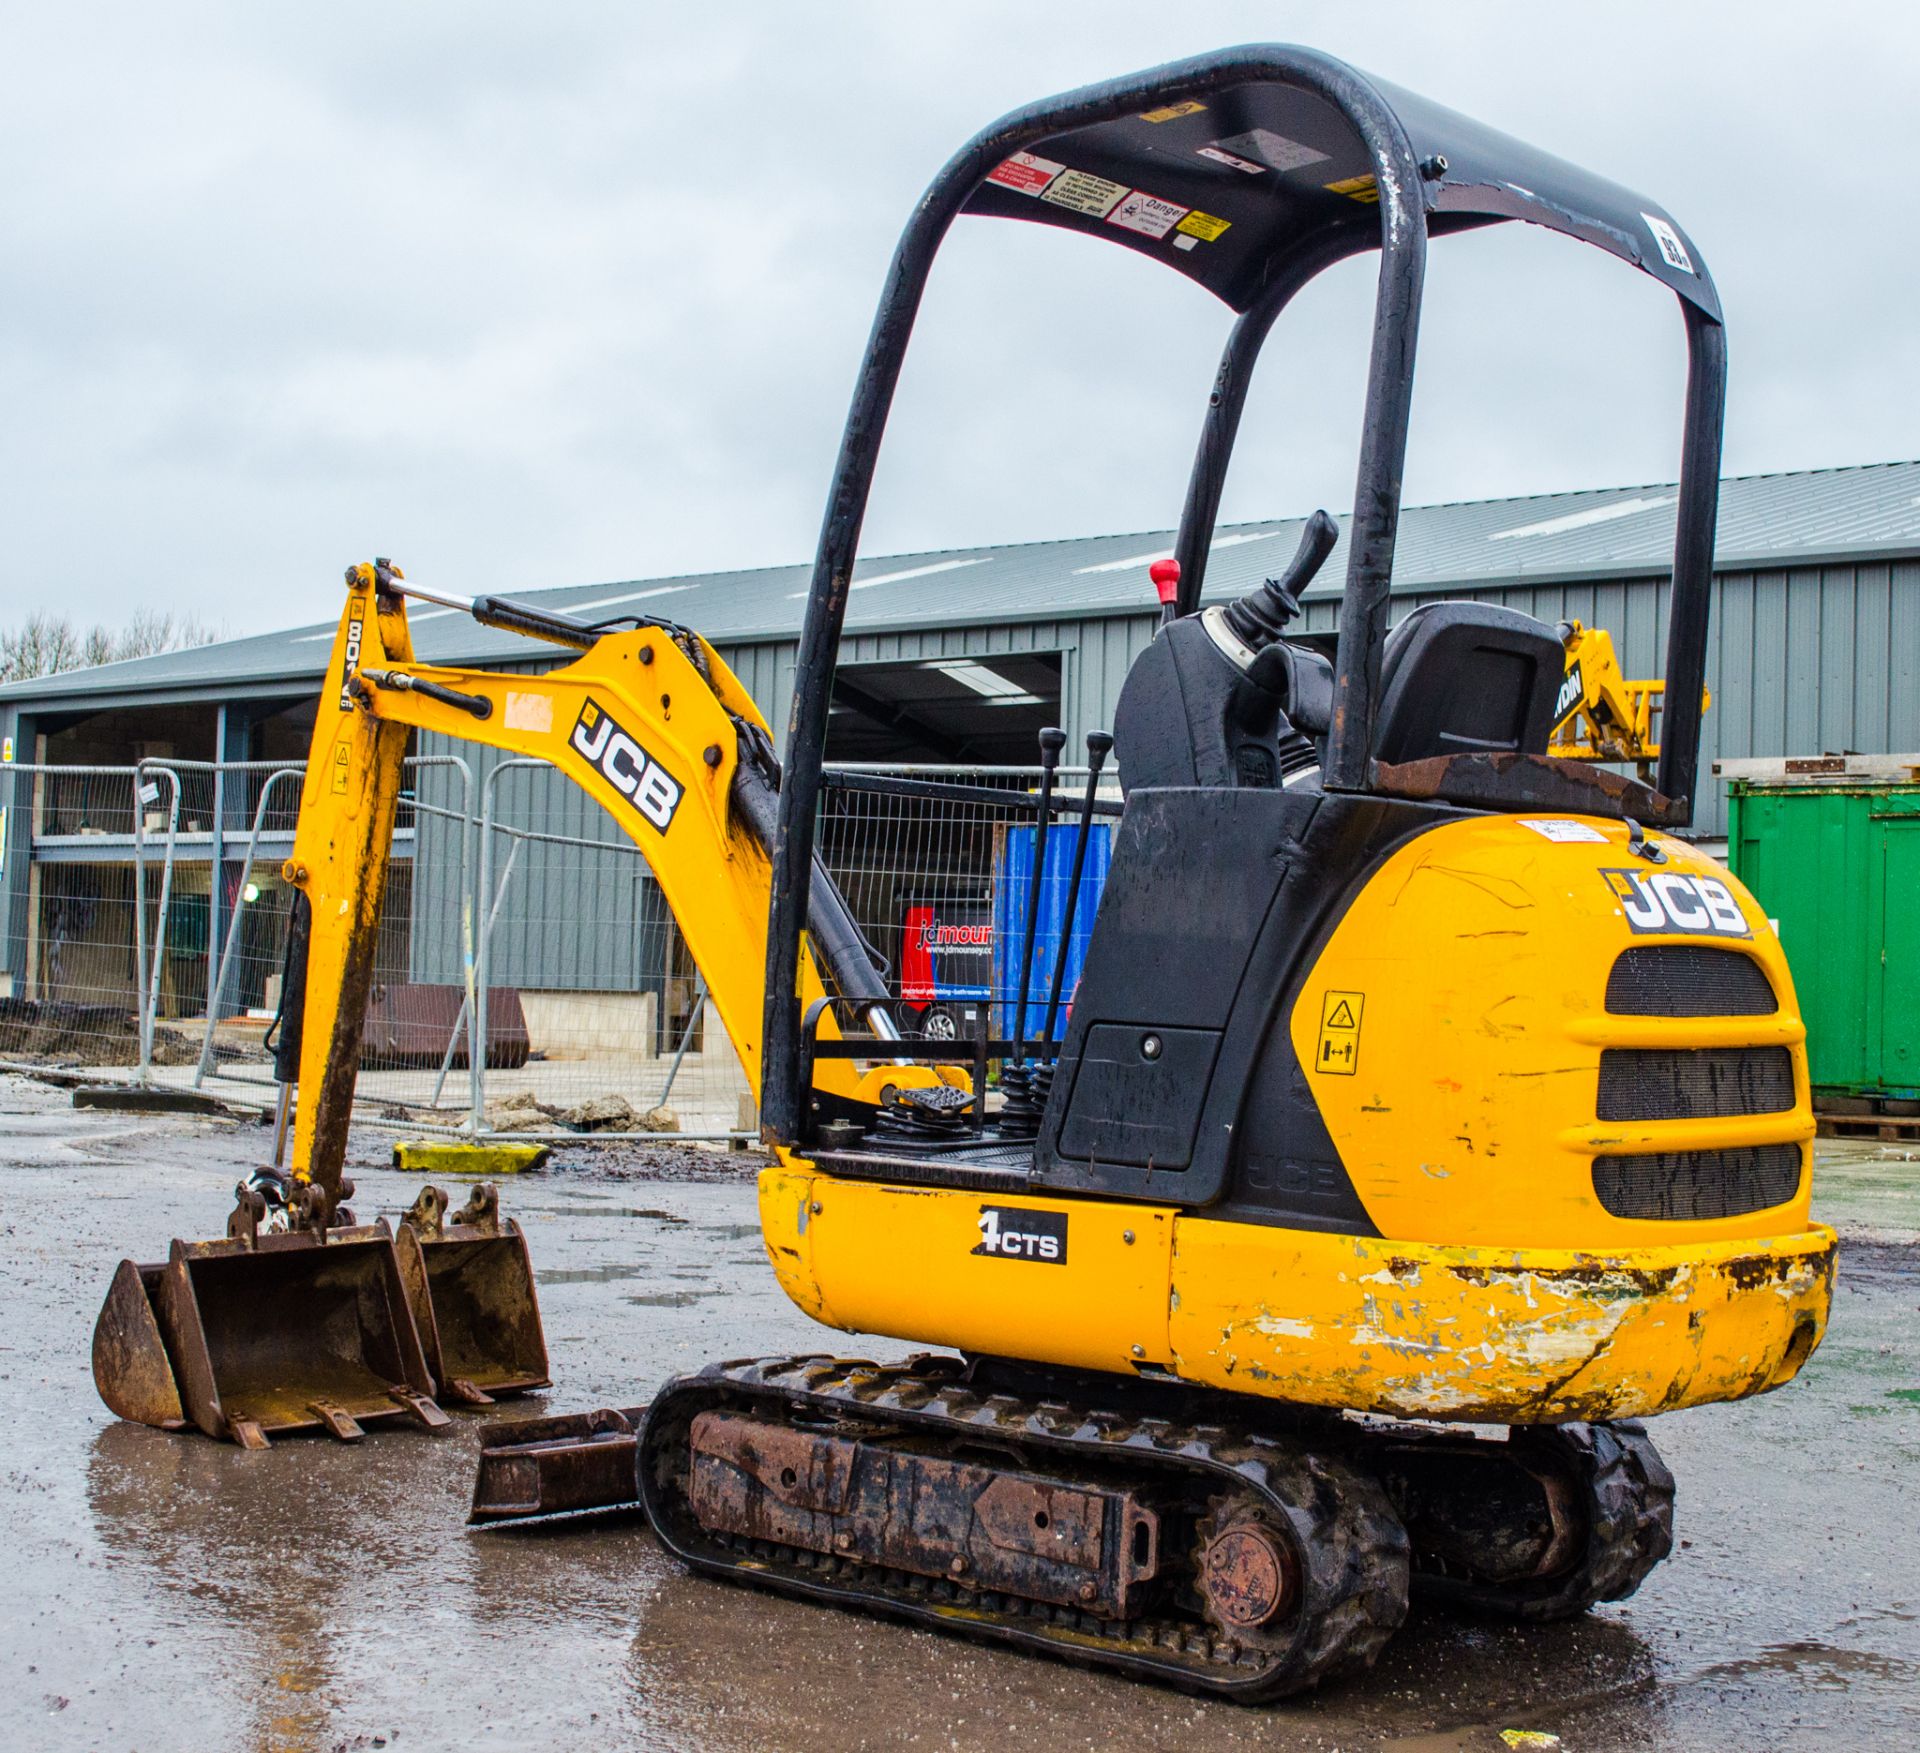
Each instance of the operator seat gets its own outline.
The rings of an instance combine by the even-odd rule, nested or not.
[[[1418,606],[1392,629],[1384,647],[1374,758],[1394,764],[1447,755],[1478,752],[1545,754],[1552,728],[1555,697],[1564,674],[1564,649],[1553,629],[1534,617],[1502,607],[1466,601],[1445,601]]]

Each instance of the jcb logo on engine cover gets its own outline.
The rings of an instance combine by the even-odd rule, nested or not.
[[[1636,933],[1678,933],[1746,938],[1752,935],[1746,919],[1726,882],[1713,878],[1675,873],[1609,869],[1600,872],[1613,892],[1631,929]]]
[[[980,1208],[979,1226],[983,1237],[971,1254],[1063,1265],[1067,1262],[1067,1213],[988,1205]]]
[[[1553,722],[1555,727],[1562,723],[1581,702],[1584,696],[1584,685],[1580,666],[1577,662],[1565,674],[1555,699]]]
[[[583,705],[569,740],[572,748],[591,762],[615,789],[631,800],[639,813],[662,833],[666,832],[685,790],[602,708],[590,700]]]

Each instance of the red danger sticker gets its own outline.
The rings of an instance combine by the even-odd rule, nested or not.
[[[1065,169],[1064,165],[1021,151],[1003,162],[984,179],[988,182],[1031,196],[1038,196]]]

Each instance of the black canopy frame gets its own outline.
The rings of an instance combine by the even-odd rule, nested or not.
[[[783,1143],[800,1136],[802,1029],[796,986],[834,672],[858,543],[888,414],[931,266],[953,220],[963,212],[1025,219],[1101,236],[1157,258],[1208,287],[1239,313],[1223,352],[1193,465],[1176,545],[1182,614],[1198,607],[1212,533],[1251,374],[1269,331],[1295,295],[1328,266],[1372,248],[1380,258],[1324,779],[1331,791],[1388,790],[1373,752],[1428,236],[1510,220],[1532,222],[1600,246],[1666,284],[1682,305],[1689,359],[1669,615],[1658,815],[1684,826],[1696,780],[1726,370],[1719,298],[1697,249],[1664,211],[1623,188],[1310,49],[1257,44],[1184,60],[1031,104],[982,129],[937,174],[904,228],[889,269],[846,421],[817,549],[800,643],[774,844],[764,1026],[762,1130]]]

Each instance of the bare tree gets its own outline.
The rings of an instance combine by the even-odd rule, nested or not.
[[[118,629],[97,623],[82,633],[68,617],[36,610],[15,628],[0,629],[0,682],[11,682],[212,643],[222,635],[193,617],[143,608]]]

